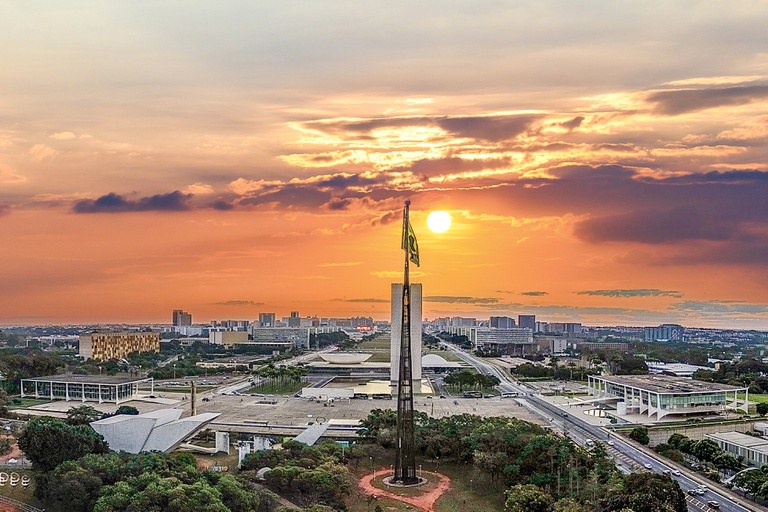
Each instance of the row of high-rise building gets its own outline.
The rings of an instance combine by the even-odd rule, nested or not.
[[[292,311],[289,316],[278,319],[274,312],[263,312],[258,314],[258,319],[253,321],[247,320],[215,320],[208,324],[192,324],[192,314],[180,309],[172,311],[172,331],[185,335],[205,335],[212,330],[235,331],[247,331],[254,328],[302,328],[335,327],[348,328],[363,331],[374,329],[375,323],[372,317],[362,317],[340,318],[311,316],[301,317],[298,311]]]

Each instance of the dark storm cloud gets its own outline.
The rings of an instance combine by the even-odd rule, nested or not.
[[[756,99],[768,97],[768,86],[760,85],[747,86],[720,88],[675,90],[656,92],[647,97],[648,102],[655,103],[655,110],[663,114],[674,115],[726,105],[737,105],[749,103]]]
[[[214,305],[229,306],[243,306],[248,305],[259,306],[265,304],[262,302],[258,302],[250,300],[228,300],[214,303]]]
[[[266,187],[256,194],[244,197],[238,202],[242,206],[257,206],[266,205],[272,203],[285,208],[305,209],[319,208],[329,202],[332,197],[331,192],[322,190],[312,185],[302,184],[287,184]]]
[[[437,126],[457,137],[470,138],[492,142],[496,142],[511,139],[527,131],[535,121],[541,119],[542,115],[532,114],[521,114],[517,115],[457,116],[420,116],[408,117],[376,118],[357,121],[323,121],[309,122],[303,125],[307,128],[332,134],[345,135],[358,139],[363,138],[369,138],[374,131],[381,129],[386,129],[425,126]],[[579,126],[583,120],[580,116],[563,123],[557,123],[571,130]]]
[[[331,210],[340,211],[345,210],[351,205],[351,200],[343,198],[333,198],[325,205],[327,209]]]
[[[756,170],[735,170],[731,171],[713,171],[705,173],[684,175],[666,178],[663,182],[674,184],[720,183],[727,182],[731,183],[744,182],[768,182],[768,173]]]
[[[481,190],[470,190],[465,193],[468,199],[483,202],[504,200],[506,204],[514,205],[516,215],[535,216],[573,214],[590,216],[576,223],[574,231],[577,237],[589,242],[626,241],[653,244],[673,243],[686,240],[725,241],[748,235],[751,225],[766,225],[768,221],[768,173],[757,171],[714,172],[657,179],[641,177],[632,169],[616,165],[597,166],[569,165],[548,170],[551,177],[521,179]]]
[[[455,136],[495,142],[511,139],[527,131],[533,122],[539,119],[540,115],[513,115],[509,116],[485,116],[444,118],[438,121],[439,126]]]
[[[682,208],[665,210],[639,210],[626,213],[590,219],[577,224],[574,233],[580,238],[593,243],[608,241],[625,241],[657,244],[687,240],[709,240],[718,241],[730,239],[734,232],[736,221],[719,217],[716,212]]]
[[[682,297],[682,293],[678,291],[654,289],[611,289],[607,290],[587,290],[576,292],[577,294],[595,296],[618,297],[626,298],[631,297],[674,297],[678,298]]]
[[[424,159],[413,162],[410,166],[393,169],[391,171],[403,171],[410,170],[412,173],[429,177],[462,172],[504,168],[510,165],[510,158],[486,159],[467,159],[456,157],[446,157],[448,158],[428,159]]]
[[[226,211],[234,209],[234,205],[232,203],[222,199],[214,201],[210,206],[214,209],[221,211]]]
[[[333,175],[322,176],[301,181],[289,181],[262,185],[258,189],[245,193],[237,203],[241,206],[254,206],[271,205],[294,209],[313,209],[344,210],[351,204],[349,200],[368,197],[372,197],[369,192],[362,190],[366,187],[384,186],[390,179],[388,175],[384,174],[368,177],[357,174],[338,173]]]
[[[312,183],[319,187],[325,187],[343,189],[350,187],[363,187],[377,184],[381,182],[380,178],[363,177],[361,174],[337,174]]]
[[[714,264],[749,265],[764,266],[768,265],[768,236],[763,235],[741,234],[725,243],[713,246],[708,244],[701,247],[686,248],[681,252],[657,258],[656,263],[689,265],[696,264]]]
[[[178,191],[165,194],[161,194],[135,199],[129,199],[119,194],[111,193],[102,196],[95,200],[82,200],[75,203],[73,209],[74,213],[112,213],[158,211],[181,211],[190,209],[189,201],[193,194],[184,194]]]
[[[548,292],[544,291],[524,291],[526,292],[522,292],[519,294],[526,296],[541,296],[548,295]]]
[[[389,300],[385,299],[375,298],[355,298],[351,299],[336,299],[343,302],[356,303],[389,303]]]
[[[423,299],[424,302],[447,303],[462,304],[473,304],[477,305],[490,304],[495,304],[499,302],[497,298],[470,297],[466,296],[425,296]]]
[[[671,305],[670,309],[677,311],[686,312],[720,314],[761,314],[768,313],[768,304],[760,304],[737,301],[686,301]]]

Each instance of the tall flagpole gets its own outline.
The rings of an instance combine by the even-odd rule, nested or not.
[[[412,249],[411,232],[409,221],[409,211],[410,201],[406,200],[404,209],[403,228],[403,243],[405,250],[404,275],[402,302],[401,337],[398,377],[397,441],[396,459],[392,481],[404,485],[410,485],[418,483],[419,479],[416,472],[413,403],[411,339],[409,264]]]

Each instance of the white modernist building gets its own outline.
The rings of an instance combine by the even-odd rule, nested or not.
[[[422,347],[422,285],[418,283],[410,283],[410,290],[411,313],[410,322],[411,353],[412,367],[412,378],[414,382],[419,382],[422,377],[422,363],[421,359]],[[402,306],[403,284],[393,283],[391,287],[391,320],[390,381],[395,384],[399,379],[399,366],[402,325]]]
[[[181,419],[182,409],[162,409],[151,412],[137,415],[127,415],[123,414],[92,422],[91,425],[95,431],[102,435],[109,445],[110,449],[117,452],[123,451],[133,454],[150,451],[170,452],[186,439],[196,433],[220,415],[220,413],[205,413]]]
[[[618,399],[617,414],[621,416],[628,414],[641,414],[659,420],[670,415],[715,414],[730,409],[740,409],[748,413],[748,388],[662,375],[620,375],[618,376],[588,376],[589,394],[601,398],[610,397]]]
[[[71,374],[30,378],[21,380],[20,394],[22,398],[29,396],[53,400],[57,399],[70,400],[102,402],[113,402],[117,404],[137,398],[140,384],[148,383],[150,387],[149,393],[153,394],[153,378],[148,378]]]

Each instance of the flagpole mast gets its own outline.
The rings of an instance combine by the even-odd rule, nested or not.
[[[403,243],[405,252],[403,290],[402,301],[401,336],[398,379],[397,440],[396,460],[392,481],[404,485],[412,485],[419,482],[416,472],[415,451],[415,436],[413,408],[413,385],[412,378],[410,286],[409,277],[409,262],[412,256],[411,230],[409,222],[409,212],[410,200],[405,200],[403,223]]]

